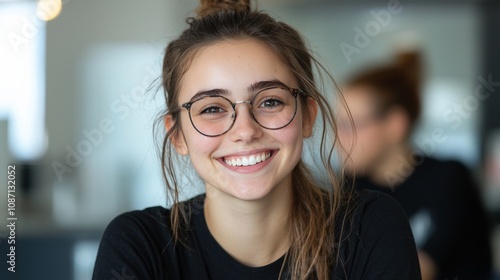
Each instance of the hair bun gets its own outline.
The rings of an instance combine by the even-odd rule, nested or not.
[[[210,15],[216,14],[222,11],[226,11],[230,10],[235,11],[251,11],[250,4],[250,0],[201,0],[200,5],[196,11],[197,17],[200,18]]]
[[[411,82],[414,86],[418,88],[422,81],[423,73],[422,56],[418,50],[407,50],[409,51],[404,51],[397,54],[395,63],[397,67],[404,71],[409,82]]]

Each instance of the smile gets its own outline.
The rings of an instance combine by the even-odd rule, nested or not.
[[[267,152],[262,152],[250,155],[240,156],[232,156],[224,157],[223,159],[226,164],[230,166],[252,166],[265,161],[269,159],[271,156],[271,151],[265,151]]]

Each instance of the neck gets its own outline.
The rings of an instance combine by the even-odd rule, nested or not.
[[[289,215],[291,211],[292,191],[291,178],[286,183],[276,187],[265,197],[259,200],[251,201],[243,201],[221,192],[213,187],[207,186],[207,194],[204,207],[206,222],[211,233],[224,250],[242,264],[253,267],[260,267],[274,262],[286,253],[290,247],[289,236]]]
[[[410,157],[411,153],[411,148],[405,143],[394,146],[384,154],[384,156],[378,160],[368,174],[369,178],[376,183],[382,186],[386,186],[390,188],[394,188],[404,182],[413,171],[414,167],[411,163]]]

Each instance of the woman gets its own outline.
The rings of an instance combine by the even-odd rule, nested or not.
[[[344,95],[352,114],[355,123],[357,142],[353,149],[347,164],[347,171],[356,172],[356,188],[381,191],[393,196],[402,206],[409,218],[418,250],[423,279],[469,279],[473,280],[490,279],[491,261],[486,217],[478,196],[477,189],[464,166],[456,161],[440,161],[427,156],[421,156],[419,151],[411,147],[409,139],[420,112],[419,88],[420,60],[418,53],[408,52],[399,55],[396,63],[367,70],[352,77],[346,84]],[[342,140],[349,144],[354,135],[347,125],[339,134]]]
[[[166,112],[162,117],[167,131],[163,145],[162,159],[166,184],[174,202],[171,209],[156,207],[124,214],[112,221],[104,233],[95,266],[93,279],[110,279],[119,274],[144,279],[420,279],[419,268],[411,232],[404,214],[396,202],[384,195],[372,193],[353,194],[342,190],[330,163],[333,147],[325,142],[334,125],[333,114],[325,99],[318,91],[313,79],[313,60],[301,37],[294,29],[262,12],[251,11],[249,1],[203,1],[196,18],[188,19],[189,27],[167,46],[164,59],[162,81],[165,90]],[[318,186],[301,158],[304,139],[311,137],[317,113],[320,113],[325,127],[322,131],[321,158],[330,180],[327,186]],[[176,156],[189,157],[192,166],[204,183],[206,193],[186,201],[178,202],[179,184]]]

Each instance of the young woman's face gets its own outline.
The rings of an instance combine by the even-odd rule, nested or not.
[[[180,115],[181,127],[181,136],[175,145],[178,152],[189,156],[194,167],[206,184],[207,193],[222,193],[243,200],[255,200],[263,198],[275,189],[291,187],[291,172],[301,158],[304,135],[309,136],[311,125],[304,125],[302,110],[298,98],[296,115],[290,124],[278,130],[271,130],[263,128],[252,118],[250,105],[245,103],[236,105],[236,119],[231,129],[222,135],[214,137],[205,136],[196,130],[191,123],[188,110],[183,108]],[[278,81],[293,89],[298,87],[296,80],[291,72],[272,51],[262,44],[252,40],[228,40],[204,47],[197,52],[188,70],[182,78],[179,95],[179,105],[191,101],[196,93],[215,90],[232,102],[251,100],[258,91],[259,87],[269,81]],[[199,126],[200,130],[206,129]]]

